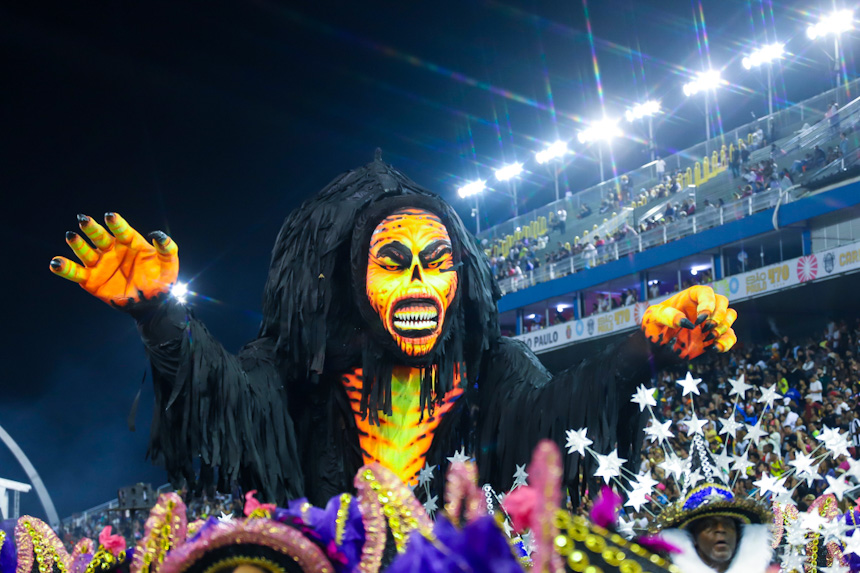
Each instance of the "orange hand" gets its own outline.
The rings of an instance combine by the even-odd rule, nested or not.
[[[727,352],[737,341],[734,331],[731,327],[737,318],[737,311],[728,307],[728,298],[715,294],[711,288],[706,286],[694,286],[678,293],[663,302],[649,307],[643,316],[642,329],[650,341],[659,344],[672,344],[672,348],[681,358],[688,359],[696,358],[711,346],[719,352]]]
[[[78,233],[70,232],[66,233],[66,241],[83,265],[79,265],[63,257],[54,257],[50,264],[50,270],[55,274],[79,284],[88,292],[107,303],[122,307],[129,303],[151,298],[168,291],[177,278],[179,266],[177,244],[161,231],[151,233],[152,245],[148,242],[117,213],[107,213],[104,217],[110,233],[88,216],[78,215],[79,227],[94,244],[95,250]]]

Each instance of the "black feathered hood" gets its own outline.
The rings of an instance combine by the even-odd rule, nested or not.
[[[277,357],[282,371],[297,382],[314,382],[325,372],[342,372],[357,366],[365,368],[365,401],[370,400],[372,416],[379,409],[387,410],[386,392],[375,380],[390,381],[390,369],[401,359],[386,345],[374,340],[373,327],[359,311],[355,275],[366,271],[366,251],[369,245],[353,245],[353,240],[363,240],[367,226],[376,224],[380,214],[407,205],[425,208],[437,214],[446,226],[455,249],[454,257],[459,263],[459,298],[457,308],[446,329],[446,335],[426,362],[422,396],[428,397],[431,384],[438,399],[450,388],[455,364],[464,364],[468,380],[474,383],[483,352],[495,344],[499,336],[496,301],[501,297],[486,257],[451,206],[383,161],[378,150],[374,162],[341,175],[287,218],[276,240],[264,294],[261,335],[276,340]]]

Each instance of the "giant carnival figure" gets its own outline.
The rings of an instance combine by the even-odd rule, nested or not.
[[[150,234],[150,243],[115,212],[105,215],[108,231],[87,215],[78,215],[79,226],[92,245],[76,232],[65,237],[81,264],[56,256],[50,270],[135,318],[151,362],[157,403],[151,430],[150,456],[165,467],[172,482],[227,487],[234,483],[279,502],[304,496],[317,505],[349,488],[356,471],[365,463],[378,462],[409,484],[425,466],[447,468],[449,458],[475,457],[482,482],[507,491],[517,464],[525,464],[540,438],[562,443],[567,429],[585,427],[598,452],[617,447],[620,457],[637,460],[644,420],[628,396],[666,361],[695,358],[706,350],[726,351],[737,341],[731,327],[737,313],[708,287],[692,287],[645,311],[642,329],[553,377],[522,342],[500,336],[496,303],[501,296],[486,257],[450,205],[382,161],[378,153],[374,162],[342,175],[288,216],[276,240],[263,296],[263,318],[258,337],[234,356],[223,349],[187,307],[166,295],[178,276],[177,244],[161,231]],[[583,490],[592,470],[588,457],[566,456],[563,479],[574,496]]]

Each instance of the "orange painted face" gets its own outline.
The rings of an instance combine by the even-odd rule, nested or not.
[[[366,280],[366,293],[370,304],[401,351],[409,356],[420,357],[432,351],[442,331],[446,315],[455,297],[458,285],[458,274],[453,268],[454,263],[450,235],[438,216],[426,210],[409,208],[396,211],[380,222],[371,235]]]

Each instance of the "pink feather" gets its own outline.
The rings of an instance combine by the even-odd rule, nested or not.
[[[594,503],[590,513],[590,518],[593,523],[606,529],[613,528],[616,522],[618,509],[622,506],[622,499],[611,488],[604,486]]]

